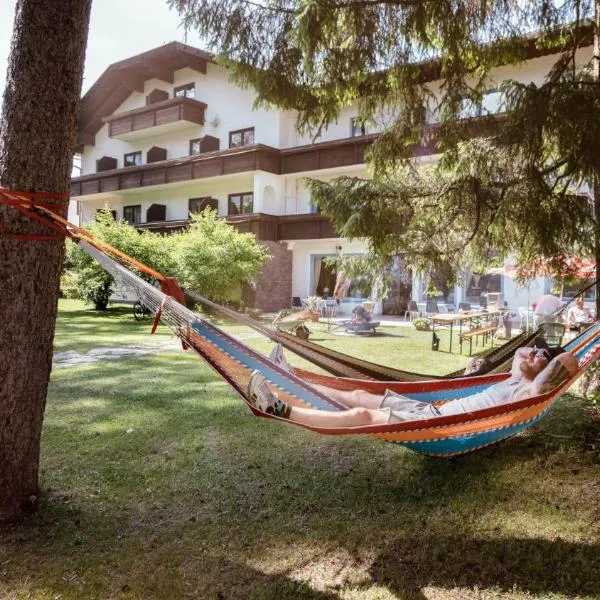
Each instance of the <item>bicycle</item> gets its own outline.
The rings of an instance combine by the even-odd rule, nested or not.
[[[144,320],[147,316],[151,316],[152,314],[150,310],[143,303],[139,302],[135,302],[133,306],[133,312],[134,318],[138,321]]]

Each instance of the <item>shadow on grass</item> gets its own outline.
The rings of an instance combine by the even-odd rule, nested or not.
[[[373,586],[382,586],[401,599],[425,599],[423,587],[457,588],[498,588],[510,595],[515,588],[531,594],[600,595],[600,548],[595,540],[567,541],[513,528],[502,528],[517,510],[530,517],[537,510],[561,512],[561,527],[575,512],[555,489],[545,490],[545,469],[555,461],[559,483],[571,476],[574,466],[592,472],[587,451],[600,426],[582,416],[580,402],[568,397],[541,426],[504,444],[452,462],[428,458],[365,437],[321,437],[299,429],[252,417],[244,404],[194,356],[165,354],[55,372],[44,433],[43,492],[38,513],[25,524],[4,530],[0,550],[0,594],[22,589],[72,598],[265,598],[330,600],[342,589],[363,590],[367,599]],[[589,483],[572,502],[588,502],[598,494]],[[353,576],[338,575],[347,567]],[[549,498],[537,498],[541,488]],[[560,505],[548,508],[543,501]]]
[[[533,594],[544,594],[556,593],[570,596],[587,595],[597,598],[600,593],[600,545],[567,542],[563,540],[525,539],[484,539],[461,535],[457,532],[453,534],[431,537],[426,534],[395,540],[378,555],[370,569],[371,578],[402,599],[428,600],[421,590],[428,585],[451,589],[456,587],[482,589],[499,588],[505,592],[518,590]]]

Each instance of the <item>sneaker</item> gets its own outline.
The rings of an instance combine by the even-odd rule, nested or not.
[[[255,407],[262,411],[272,415],[285,418],[289,417],[291,411],[291,407],[279,399],[276,393],[271,390],[266,381],[266,378],[258,370],[254,370],[251,375],[248,386],[248,399]]]
[[[287,361],[283,352],[283,348],[281,344],[277,343],[273,348],[269,355],[269,359],[280,368],[288,373],[292,372],[292,368]]]

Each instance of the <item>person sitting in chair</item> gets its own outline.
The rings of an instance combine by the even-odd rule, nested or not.
[[[319,385],[312,386],[330,398],[348,407],[346,411],[334,412],[292,406],[280,400],[268,385],[265,377],[257,370],[252,373],[248,388],[248,399],[258,410],[305,425],[327,427],[346,427],[384,424],[419,420],[465,413],[518,401],[552,390],[578,371],[578,362],[572,354],[559,347],[551,348],[521,348],[516,351],[509,378],[491,386],[482,392],[437,405],[412,399],[388,390],[383,396],[361,390],[343,391]],[[279,351],[277,364],[282,368],[289,368],[281,351]]]
[[[567,322],[569,329],[579,331],[584,325],[590,325],[593,321],[592,312],[584,305],[584,300],[582,296],[578,296],[575,305],[568,310],[567,317]]]

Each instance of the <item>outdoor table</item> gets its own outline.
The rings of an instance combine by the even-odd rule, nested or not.
[[[449,348],[449,352],[452,353],[453,335],[454,326],[457,324],[459,329],[458,334],[460,339],[463,327],[467,325],[471,329],[474,321],[478,320],[490,324],[493,320],[497,320],[504,310],[502,309],[495,309],[493,310],[472,312],[474,311],[452,314],[438,314],[432,317],[432,348],[435,348],[437,344],[435,344],[436,337],[435,332],[437,324],[438,328],[448,328],[450,333]]]

